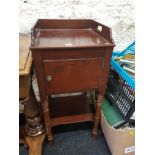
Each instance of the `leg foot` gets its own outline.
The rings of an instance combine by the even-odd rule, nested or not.
[[[47,133],[48,143],[51,144],[53,139],[52,132],[51,131],[51,127],[47,127]]]
[[[26,139],[28,143],[29,149],[29,155],[42,155],[42,149],[44,142],[44,138],[45,140],[46,133],[44,133],[40,135],[35,137],[26,136]]]
[[[93,140],[96,140],[97,134],[96,130],[95,132],[93,128]]]

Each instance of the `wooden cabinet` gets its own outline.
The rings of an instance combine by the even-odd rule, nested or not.
[[[59,20],[41,19],[43,20],[38,20],[32,29],[31,40],[31,49],[35,67],[43,110],[44,117],[48,139],[50,142],[52,139],[51,127],[62,124],[79,122],[90,121],[94,121],[93,136],[96,137],[100,116],[101,105],[105,91],[108,76],[110,61],[114,44],[111,37],[111,33],[110,28],[103,25],[92,20]],[[84,92],[83,95],[67,97],[61,97],[51,98],[50,95],[57,94],[77,92],[81,91],[82,92],[93,91],[95,90],[99,91],[99,95],[94,114],[90,105],[87,98]]]

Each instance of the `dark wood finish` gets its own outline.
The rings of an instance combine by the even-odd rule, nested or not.
[[[97,104],[96,103],[96,108],[95,119],[93,131],[93,139],[96,139],[97,131],[100,119],[100,114],[101,116],[100,110],[101,112],[101,106],[103,99],[103,95],[100,94],[98,97]]]
[[[90,121],[94,121],[93,107],[91,107],[87,97],[84,95],[79,95],[75,96],[60,97],[54,98],[49,98],[49,103],[50,115],[51,127],[62,124],[66,124],[80,122]],[[63,105],[63,109],[62,107]]]
[[[35,49],[36,47],[32,45],[34,45],[38,42],[34,39],[36,39],[38,38],[38,34],[41,29],[74,29],[90,29],[94,30],[97,34],[101,35],[104,39],[108,41],[109,45],[108,43],[107,46],[113,46],[114,48],[114,45],[111,34],[111,29],[108,27],[102,24],[97,22],[90,19],[72,19],[65,19],[61,20],[57,19],[39,19],[34,26],[31,31],[31,44]],[[65,37],[67,37],[66,35]],[[47,48],[46,46],[45,48]],[[100,28],[102,29],[99,29]]]
[[[95,52],[94,51],[94,49],[87,49],[82,48],[78,49],[62,49],[64,50],[60,52],[60,49],[50,49],[52,50],[46,49],[42,49],[43,52],[41,53],[43,61],[44,60],[53,60],[68,59],[73,59],[88,58],[96,58],[105,57],[105,53],[102,52],[102,48],[99,48],[95,49]],[[82,54],[82,58],[81,56]]]
[[[26,118],[25,131],[27,135],[32,136],[34,137],[39,135],[43,133],[45,131],[45,127],[44,124],[40,107],[37,101],[34,93],[33,90],[32,86],[31,86],[28,98],[24,103],[24,113],[26,116]]]
[[[43,110],[44,118],[46,129],[47,134],[49,143],[51,143],[51,142],[53,138],[51,130],[50,116],[49,109],[48,99],[47,99],[43,101],[42,104]]]
[[[44,117],[48,139],[50,142],[52,139],[51,127],[56,125],[68,123],[73,123],[83,121],[93,121],[94,119],[93,137],[96,137],[100,116],[101,105],[105,91],[109,69],[110,60],[112,52],[114,45],[111,35],[111,29],[104,25],[99,23],[92,20],[61,20],[39,19],[32,29],[31,38],[31,44],[30,48],[32,52],[39,87],[40,95],[42,102]],[[56,99],[51,100],[48,96],[52,94],[56,94],[74,92],[81,91],[86,97],[86,92],[91,90],[99,90],[99,95],[98,100],[96,105],[95,116],[87,111],[86,104],[85,99],[81,100],[77,99],[77,98],[70,97],[70,100],[64,98]],[[65,114],[62,110],[67,108],[70,107],[70,112],[73,110],[74,115],[69,115],[68,110],[67,109]],[[77,114],[74,109],[78,110],[78,105],[80,110],[84,112]],[[72,103],[75,107],[71,108]],[[59,116],[59,114],[64,115],[65,116]],[[68,102],[64,101],[68,100]],[[72,102],[69,101],[73,100]]]
[[[80,91],[84,89],[87,90],[98,88],[96,87],[99,86],[99,85],[101,73],[102,69],[103,59],[102,57],[100,58],[85,58],[75,59],[55,60],[45,60],[43,61],[44,67],[45,76],[46,80],[46,89],[48,94],[60,93],[67,92],[71,92]],[[48,76],[51,76],[52,80],[49,81],[47,80]],[[79,75],[83,75],[80,77],[79,79]],[[79,86],[79,83],[82,83],[82,85],[80,84]],[[58,85],[59,83],[59,87]]]
[[[94,31],[91,29],[84,29],[86,30],[80,29],[53,29],[55,30],[50,29],[46,30],[47,29],[40,29],[38,34],[37,39],[35,42],[36,49],[37,48],[43,48],[47,47],[58,48],[70,47],[86,47],[95,46],[99,47],[107,46],[108,41],[99,35]]]

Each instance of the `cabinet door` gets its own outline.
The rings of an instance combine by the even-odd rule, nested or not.
[[[48,94],[55,93],[60,93],[71,92],[88,90],[97,89],[99,86],[101,75],[102,70],[103,72],[103,58],[87,58],[81,59],[83,58],[79,59],[74,59],[54,60],[45,60],[43,61],[45,77],[46,85],[46,90]]]

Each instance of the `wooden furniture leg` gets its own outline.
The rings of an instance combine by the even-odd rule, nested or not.
[[[101,106],[103,99],[103,95],[99,94],[96,106],[95,120],[94,123],[93,134],[93,138],[95,141],[97,134],[98,128],[100,119],[101,111]]]
[[[50,115],[49,110],[48,99],[42,102],[43,111],[44,119],[46,120],[45,123],[47,134],[47,136],[49,144],[51,144],[53,138],[51,130],[50,121]]]
[[[38,136],[34,137],[27,136],[25,137],[29,147],[29,155],[42,155],[42,147],[46,134],[47,133],[44,133]]]
[[[101,114],[101,108],[102,102],[104,98],[104,96],[106,89],[106,85],[108,80],[109,70],[110,64],[110,60],[112,53],[107,50],[106,55],[105,53],[105,58],[104,65],[103,65],[105,69],[103,69],[102,75],[103,79],[102,77],[102,82],[101,82],[102,84],[99,89],[99,93],[97,102],[96,107],[95,119],[93,131],[93,138],[95,141],[96,137],[98,128],[100,120]]]
[[[24,144],[24,145],[28,150],[28,155],[42,155],[43,147],[44,141],[45,143],[45,139],[46,133],[44,132],[43,134],[33,137],[35,136],[31,137],[33,136],[29,136],[25,133],[25,129],[24,125],[22,126],[20,126],[20,144]]]
[[[29,95],[25,101],[24,106],[24,112],[26,116],[26,120],[25,131],[27,135],[32,136],[37,136],[41,134],[45,131],[45,129],[42,117],[40,110],[40,108],[34,94],[32,86],[31,85]]]

